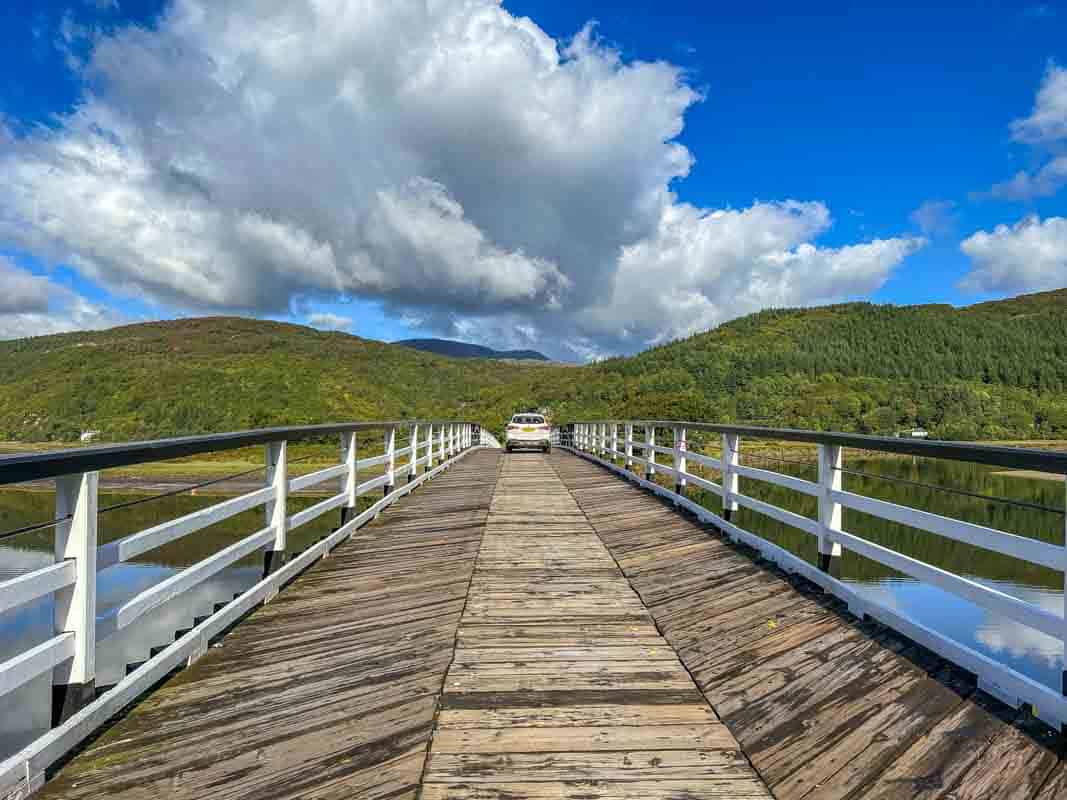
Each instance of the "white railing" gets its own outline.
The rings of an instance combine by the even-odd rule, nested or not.
[[[0,663],[0,698],[50,670],[53,675],[53,729],[0,764],[0,797],[19,797],[41,786],[45,770],[123,707],[179,665],[190,664],[206,652],[209,641],[257,605],[273,598],[282,586],[350,536],[389,505],[463,456],[477,438],[479,427],[469,422],[422,421],[414,422],[365,423],[266,430],[37,454],[0,457],[0,485],[53,477],[56,483],[55,563],[0,583],[0,613],[54,595],[55,634],[43,643]],[[265,445],[265,486],[99,546],[97,542],[99,470],[245,446]],[[263,579],[97,697],[95,657],[97,644],[132,624],[138,618],[199,585],[236,562],[258,551],[265,551]],[[96,606],[97,573],[256,507],[264,507],[264,527],[100,614]],[[289,477],[288,442],[330,436],[340,436],[341,462],[300,477]],[[285,564],[288,533],[335,509],[341,509],[340,525],[334,532]],[[301,511],[290,513],[288,495],[338,480],[337,492]],[[375,431],[375,437],[384,433],[384,453],[370,457],[359,457],[359,440]],[[384,495],[361,512],[357,512],[359,498],[381,487]],[[408,445],[396,448],[397,433],[408,430]],[[367,470],[385,465],[381,475],[360,479]],[[398,488],[396,479],[401,470],[407,474],[407,484]],[[398,470],[397,458],[408,459]]]
[[[1067,475],[1067,453],[855,435],[688,422],[615,420],[575,423],[557,431],[557,441],[572,442],[573,450],[668,498],[714,525],[733,540],[745,543],[782,568],[801,575],[845,601],[854,615],[872,617],[978,676],[979,687],[1017,708],[1028,703],[1037,715],[1056,727],[1067,724],[1067,700],[1063,694],[912,618],[903,611],[884,605],[829,574],[830,562],[845,549],[966,600],[982,608],[1065,642],[1067,637],[1066,617],[969,578],[879,545],[841,526],[844,508],[1065,573],[1067,569],[1067,526],[1059,531],[1054,544],[843,490],[843,452],[846,447],[1035,470]],[[812,481],[740,463],[742,437],[812,443],[818,450],[818,481]],[[817,541],[818,566],[732,522],[732,516],[742,507],[812,536]],[[740,478],[776,486],[818,499],[818,517],[810,518],[742,493]],[[712,435],[718,442],[718,456],[695,452],[687,445],[690,430]],[[713,510],[688,497],[687,486],[694,486],[718,496],[722,505]],[[691,471],[694,466],[719,472],[719,482]],[[673,437],[670,448],[656,443],[657,430]],[[673,487],[656,482],[657,474],[673,479]],[[645,468],[643,478],[631,470],[637,465]]]

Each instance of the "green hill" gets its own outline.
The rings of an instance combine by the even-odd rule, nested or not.
[[[855,303],[812,309],[768,310],[639,354],[582,367],[445,357],[408,348],[288,324],[235,318],[208,318],[151,323],[0,343],[0,439],[68,440],[87,429],[100,430],[104,439],[115,440],[358,418],[463,416],[498,430],[516,408],[548,407],[557,419],[612,416],[679,418],[881,433],[922,426],[941,439],[1067,438],[1067,289],[960,309],[937,305],[902,307]]]
[[[23,440],[70,440],[86,429],[100,430],[104,439],[115,440],[229,430],[281,424],[309,424],[334,420],[471,415],[475,407],[484,414],[484,394],[512,382],[523,371],[537,367],[503,362],[453,359],[339,333],[268,321],[219,317],[136,324],[104,331],[63,334],[0,343],[0,438]]]

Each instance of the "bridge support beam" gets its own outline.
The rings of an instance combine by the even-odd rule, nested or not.
[[[358,470],[357,447],[357,433],[353,431],[341,434],[341,452],[342,462],[347,468],[345,475],[341,478],[341,490],[346,496],[345,504],[340,508],[340,525],[343,526],[356,515],[358,496]]]
[[[56,591],[54,595],[54,627],[56,634],[70,633],[74,635],[74,657],[53,669],[52,706],[52,727],[60,725],[95,699],[95,684],[97,547],[98,471],[59,477],[56,481],[55,518],[66,520],[56,525],[55,556],[57,562],[71,560],[75,563],[76,576],[73,584]]]
[[[645,430],[646,434],[646,440],[645,457],[647,461],[645,475],[645,479],[651,481],[655,475],[656,451],[653,449],[655,445],[655,426],[646,426]]]
[[[265,504],[265,517],[266,525],[274,530],[275,537],[274,541],[264,554],[264,576],[270,575],[284,564],[288,524],[287,505],[288,488],[287,451],[287,441],[280,441],[266,444],[266,482],[274,491],[273,498]]]
[[[733,497],[739,493],[739,476],[735,470],[740,464],[740,438],[738,434],[724,433],[722,437],[721,453],[722,475],[722,513],[723,519],[729,522],[740,506]]]
[[[385,453],[387,457],[386,468],[386,482],[383,488],[383,496],[388,496],[395,488],[395,475],[396,459],[395,455],[396,445],[396,427],[391,427],[386,429],[384,436],[384,443]]]
[[[674,427],[673,457],[674,457],[673,469],[675,470],[675,492],[680,495],[685,496],[687,484],[684,474],[687,470],[687,461],[686,457],[687,445],[687,432],[685,427],[681,426]]]
[[[833,500],[833,493],[841,490],[843,486],[843,448],[835,445],[818,444],[818,465],[820,492],[819,499],[819,520],[820,524],[818,537],[819,569],[825,572],[829,572],[832,559],[841,555],[841,544],[833,540],[833,533],[841,531],[842,519],[842,505]]]

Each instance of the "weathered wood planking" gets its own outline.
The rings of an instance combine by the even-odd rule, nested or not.
[[[494,452],[479,450],[382,515],[235,628],[208,656],[164,685],[62,769],[43,791],[44,798],[415,798],[441,688],[454,650],[455,636],[502,458]]]
[[[654,620],[775,796],[784,800],[845,798],[978,800],[1067,798],[1061,738],[974,689],[967,676],[881,627],[847,617],[833,600],[793,585],[784,575],[754,563],[749,556],[718,537],[713,529],[674,512],[668,505],[586,460],[558,453],[551,462],[651,613]]]
[[[447,677],[421,795],[423,800],[549,798],[654,800],[658,798],[766,798],[770,795],[747,763],[732,735],[718,720],[667,642],[659,635],[644,606],[544,456],[517,454],[504,460],[458,634],[458,647]]]

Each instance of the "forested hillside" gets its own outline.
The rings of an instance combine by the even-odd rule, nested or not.
[[[893,307],[859,303],[813,309],[765,311],[640,354],[583,367],[449,358],[350,336],[279,323],[231,318],[210,318],[153,323],[0,343],[0,438],[23,440],[67,440],[90,428],[113,440],[358,418],[463,416],[495,429],[517,408],[547,408],[558,419],[608,415],[754,422],[768,425],[888,433],[915,426],[928,428],[935,437],[957,439],[1067,437],[1067,290],[958,309],[945,306]]]

